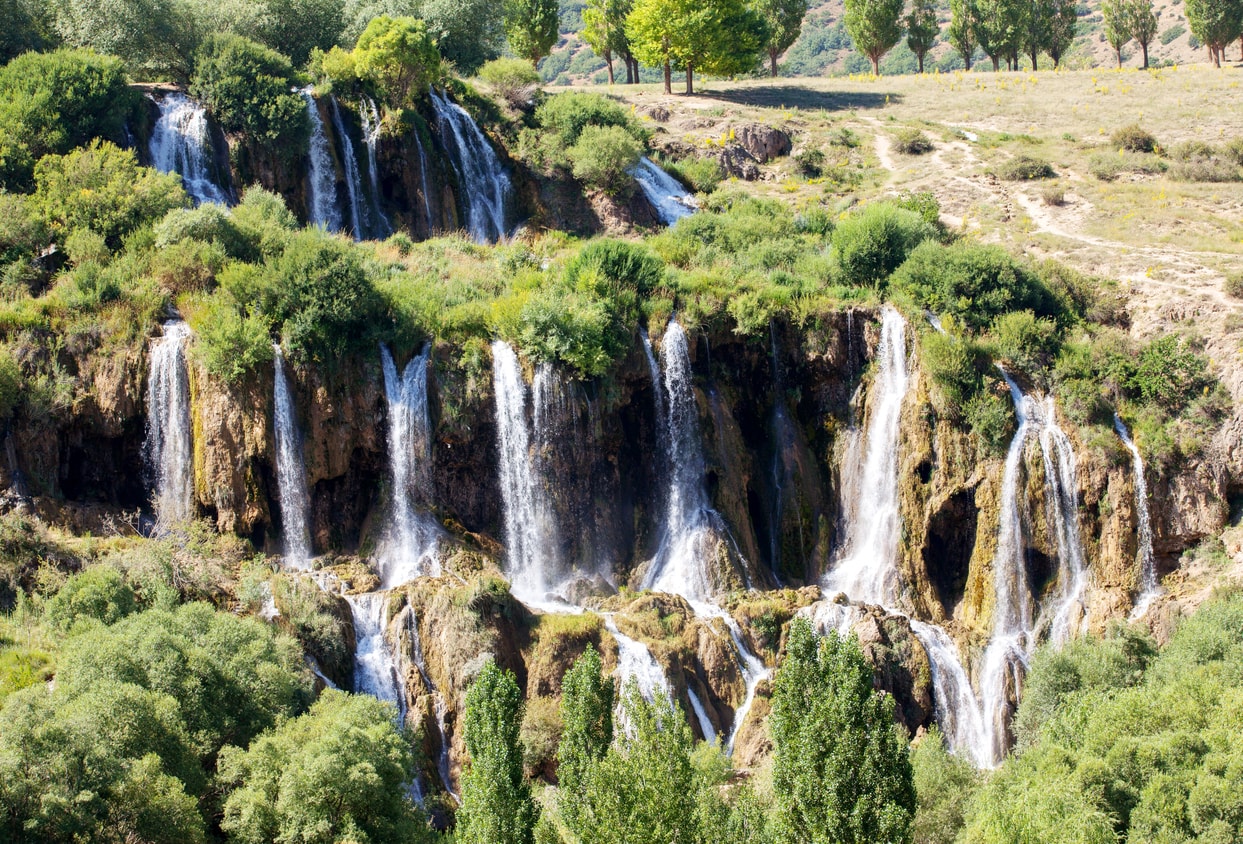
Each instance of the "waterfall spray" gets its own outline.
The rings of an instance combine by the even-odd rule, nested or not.
[[[184,349],[191,330],[182,320],[165,322],[163,336],[151,343],[147,403],[148,424],[145,447],[148,466],[155,481],[154,500],[158,530],[165,530],[191,519],[194,514],[194,483],[189,380]]]
[[[278,495],[284,533],[284,545],[285,563],[291,568],[309,570],[312,551],[309,527],[309,499],[302,453],[302,444],[298,429],[293,399],[284,370],[284,357],[280,345],[274,345],[275,386],[274,391],[274,435],[277,467]]]
[[[161,172],[180,174],[188,195],[198,204],[210,202],[225,205],[229,204],[228,192],[217,183],[212,174],[211,140],[207,115],[203,106],[179,93],[170,93],[157,102],[160,113],[152,132],[149,149],[153,166]]]
[[[655,209],[662,222],[667,226],[672,226],[680,219],[693,213],[698,209],[695,199],[674,179],[660,167],[644,155],[639,161],[632,173],[645,196]]]
[[[478,243],[496,242],[507,235],[507,207],[511,186],[509,176],[496,153],[476,123],[464,109],[433,88],[431,97],[440,127],[442,139],[454,159],[467,212],[469,234]]]
[[[347,131],[336,96],[329,96],[329,103],[335,132],[341,151],[350,210],[352,234],[356,241],[362,241],[367,235],[365,226],[366,210],[362,202],[364,196],[361,181],[361,177],[353,142]]]
[[[322,119],[309,87],[300,92],[306,103],[311,132],[309,152],[309,190],[308,207],[311,224],[335,232],[341,231],[342,219],[337,199],[335,167]]]
[[[1132,456],[1132,465],[1135,489],[1137,516],[1137,536],[1138,544],[1137,555],[1140,566],[1140,592],[1130,617],[1132,621],[1143,617],[1153,601],[1162,593],[1156,572],[1152,530],[1144,463],[1140,452],[1122,419],[1115,413],[1114,418],[1115,429]]]

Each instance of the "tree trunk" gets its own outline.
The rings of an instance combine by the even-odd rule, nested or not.
[[[996,55],[990,57],[992,61],[994,72],[999,72],[1000,68],[1000,57]]]
[[[1142,65],[1143,69],[1147,70],[1149,66],[1148,47],[1148,43],[1141,43],[1142,57],[1143,64]]]
[[[664,87],[664,94],[671,94],[671,68],[670,64],[667,60],[663,65]]]
[[[918,66],[918,72],[921,76],[924,72],[924,53],[917,54]]]
[[[605,56],[607,66],[609,87],[613,86],[615,82],[614,67],[611,51],[606,51]]]
[[[778,76],[778,67],[777,63],[778,59],[778,54],[776,50],[769,50],[770,62],[770,75],[774,78]],[[1243,39],[1241,39],[1241,43],[1243,43]]]
[[[1116,49],[1116,53],[1118,68],[1121,69],[1123,65],[1121,56],[1121,52],[1120,47]]]
[[[1032,63],[1032,69],[1034,73],[1038,71],[1037,57],[1038,59],[1038,52],[1033,51],[1030,56]]]
[[[1241,35],[1240,40],[1240,61],[1243,62],[1243,35]]]
[[[638,84],[640,82],[639,63],[632,55],[629,60],[631,65],[634,84]]]
[[[879,63],[879,56],[870,56],[872,62],[874,75],[878,77],[880,76]]]
[[[694,95],[693,74],[693,66],[688,62],[685,73],[686,79],[686,86],[685,95]]]
[[[972,66],[972,58],[970,54],[969,54],[964,57],[965,67],[966,71],[970,73]]]

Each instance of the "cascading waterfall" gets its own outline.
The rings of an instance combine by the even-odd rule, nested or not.
[[[555,573],[560,572],[559,543],[553,511],[537,472],[528,422],[528,392],[517,355],[506,342],[498,340],[492,344],[493,374],[500,469],[500,481],[503,502],[508,571],[511,578],[513,593],[523,601],[537,606],[546,601],[549,593],[555,586]]]
[[[211,139],[207,114],[203,106],[180,93],[171,93],[156,102],[160,112],[149,142],[149,149],[153,165],[159,172],[180,174],[188,195],[198,204],[211,202],[226,205],[230,202],[228,192],[217,183],[212,174]]]
[[[361,241],[367,236],[366,223],[366,209],[363,203],[364,194],[361,177],[353,142],[347,131],[336,96],[330,96],[329,100],[334,129],[341,151],[351,219],[352,235],[356,241]]]
[[[339,232],[343,226],[336,188],[336,173],[330,146],[318,108],[309,87],[300,92],[306,103],[311,132],[309,151],[309,196],[308,207],[311,224],[333,232]]]
[[[1156,572],[1152,530],[1144,463],[1139,449],[1133,441],[1125,424],[1115,412],[1114,417],[1114,428],[1131,454],[1136,497],[1138,554],[1140,566],[1140,592],[1130,617],[1132,621],[1143,617],[1152,603],[1162,593]]]
[[[278,495],[283,527],[285,564],[293,569],[309,570],[312,553],[310,534],[308,525],[310,508],[302,450],[292,395],[285,375],[283,351],[279,345],[274,345],[275,386],[274,391],[274,435],[277,467]]]
[[[844,539],[839,556],[826,581],[827,590],[844,592],[853,600],[885,606],[895,605],[899,599],[900,579],[895,565],[901,528],[898,495],[898,447],[902,405],[909,383],[904,319],[896,309],[886,306],[883,310],[881,337],[876,356],[877,370],[869,404],[869,421],[863,433],[853,432],[842,464],[844,520]]]
[[[667,226],[671,226],[684,217],[694,213],[698,208],[694,198],[677,181],[654,162],[644,155],[631,173],[645,196],[655,209],[662,222]]]
[[[417,619],[411,610],[408,616],[408,628],[415,665],[433,699],[433,708],[439,736],[439,751],[437,761],[437,768],[446,792],[456,799],[457,795],[452,788],[450,765],[450,745],[446,725],[446,717],[448,710],[448,705],[444,696],[433,681],[427,668],[420,637]]]
[[[993,765],[992,749],[988,741],[989,736],[984,724],[981,708],[960,658],[957,646],[941,627],[910,618],[911,629],[923,646],[928,656],[931,669],[937,720],[946,739],[955,752],[968,752],[977,767],[985,768]]]
[[[439,576],[440,569],[437,551],[439,532],[435,523],[424,510],[415,508],[418,496],[431,485],[431,427],[427,393],[428,369],[431,347],[426,344],[420,354],[411,360],[400,375],[388,347],[380,345],[388,415],[388,450],[392,486],[390,519],[387,534],[378,552],[380,573],[384,588],[392,588],[419,576]]]
[[[427,229],[429,236],[434,233],[436,226],[431,204],[430,183],[428,177],[427,155],[419,132],[417,127],[413,132],[419,159],[420,183]]]
[[[363,97],[359,110],[364,139],[368,153],[368,175],[371,197],[371,209],[374,215],[373,228],[375,237],[385,237],[392,233],[391,222],[383,210],[379,176],[377,151],[382,125],[376,104],[370,97]]]
[[[154,500],[158,531],[189,521],[194,515],[194,482],[189,378],[186,365],[185,348],[190,332],[188,325],[180,319],[164,323],[164,335],[151,343],[147,403],[148,422],[145,448],[148,465],[155,483]]]
[[[620,632],[612,618],[606,615],[604,619],[605,627],[614,638],[618,648],[617,674],[623,686],[631,678],[635,679],[644,698],[651,702],[658,692],[663,692],[672,699],[672,688],[664,671],[646,646]]]
[[[1069,439],[1057,423],[1053,398],[1048,396],[1043,405],[1043,422],[1040,438],[1046,481],[1045,487],[1047,507],[1054,525],[1059,559],[1059,583],[1062,593],[1055,606],[1049,635],[1054,644],[1063,644],[1080,631],[1085,617],[1084,596],[1087,584],[1087,569],[1078,524],[1078,494],[1075,453]]]
[[[687,691],[690,704],[698,722],[703,740],[709,743],[713,743],[717,737],[715,728],[711,721],[703,704],[694,690],[688,687]]]
[[[469,234],[477,243],[491,243],[502,239],[507,235],[506,213],[511,184],[509,176],[496,153],[474,120],[464,109],[433,88],[430,93],[443,140],[453,159],[459,176],[461,189],[466,206]]]
[[[397,705],[399,722],[404,724],[406,717],[406,701],[401,673],[385,636],[388,607],[388,594],[381,591],[345,596],[352,613],[356,639],[354,683],[355,692],[368,694]]]

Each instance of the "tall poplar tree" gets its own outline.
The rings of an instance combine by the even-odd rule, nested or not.
[[[1114,51],[1116,56],[1118,67],[1122,67],[1121,49],[1131,38],[1127,8],[1127,0],[1103,0],[1101,9],[1104,25],[1104,32],[1106,40]]]
[[[1053,61],[1055,70],[1059,65],[1061,59],[1073,44],[1077,28],[1078,17],[1077,0],[1053,0],[1054,13],[1050,23],[1049,37],[1046,50]]]
[[[548,54],[557,41],[559,32],[559,0],[505,0],[505,30],[511,48],[515,55],[530,61],[535,65]]]
[[[871,60],[874,74],[880,75],[879,62],[882,56],[898,43],[902,36],[902,26],[900,19],[903,8],[903,0],[845,0],[845,12],[843,20],[846,29],[857,49]]]
[[[1126,0],[1126,13],[1130,34],[1141,48],[1142,58],[1142,65],[1145,70],[1149,67],[1149,47],[1157,35],[1159,23],[1157,14],[1153,6],[1152,0]]]
[[[925,56],[932,48],[940,31],[936,8],[934,0],[912,0],[911,10],[906,19],[907,37],[907,45],[917,58],[919,73],[923,74]]]
[[[768,39],[764,47],[769,59],[770,75],[775,78],[778,74],[777,60],[797,39],[801,31],[801,26],[808,10],[808,0],[756,0],[754,8],[766,21],[768,29]]]
[[[947,32],[947,39],[963,59],[966,70],[971,71],[974,53],[977,46],[976,37],[976,14],[973,0],[950,0],[951,19]]]

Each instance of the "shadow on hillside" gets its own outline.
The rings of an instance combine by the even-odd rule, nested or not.
[[[770,108],[798,108],[802,110],[824,109],[830,110],[873,109],[901,102],[902,97],[899,93],[870,92],[822,91],[799,85],[768,85],[766,86],[730,88],[722,90],[703,89],[698,92],[699,96],[746,106]]]

